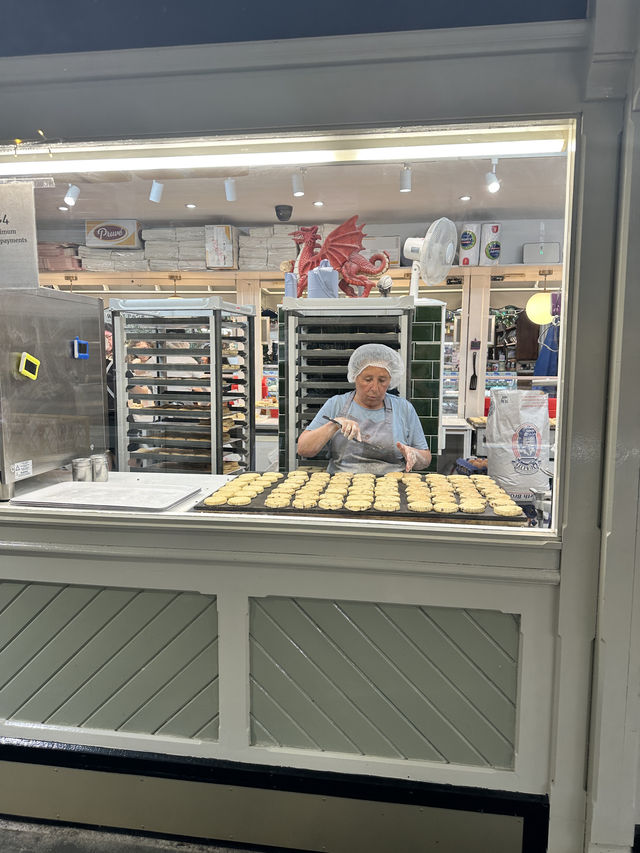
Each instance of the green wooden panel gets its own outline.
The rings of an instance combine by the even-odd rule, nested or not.
[[[178,713],[181,708],[199,694],[204,684],[208,684],[215,675],[213,668],[217,659],[217,644],[212,642],[179,671],[172,676],[143,707],[117,728],[121,731],[155,733]]]
[[[149,734],[161,729],[166,736],[205,738],[217,738],[219,709],[218,694],[217,614],[215,597],[191,593],[27,584],[0,583],[0,636],[0,716],[19,722],[113,730],[119,729]]]
[[[119,729],[132,715],[138,709],[150,703],[160,690],[174,678],[193,656],[209,646],[216,637],[217,629],[215,609],[212,605],[187,624],[180,625],[180,631],[176,636],[176,626],[168,629],[165,642],[154,650],[153,658],[132,679],[125,683],[104,702],[95,708],[92,714],[86,717],[83,724],[89,727],[98,728]],[[217,674],[217,656],[211,663],[212,669],[204,684]],[[165,721],[161,719],[159,726]]]
[[[478,766],[513,767],[515,737],[519,622],[512,614],[410,605],[392,605],[273,597],[250,602],[251,693],[251,743],[405,758],[433,760]]]
[[[166,650],[172,648],[171,639],[193,621],[207,605],[207,599],[197,594],[184,594],[165,593],[153,594],[158,606],[145,625],[139,622],[131,639],[117,651],[48,718],[47,723],[65,725],[80,725],[89,717],[95,719],[96,708],[116,696],[125,685],[141,685],[137,675],[152,664],[160,648],[165,652],[164,661],[166,666],[170,666]],[[132,696],[130,690],[127,695],[130,706],[141,700],[140,695]]]

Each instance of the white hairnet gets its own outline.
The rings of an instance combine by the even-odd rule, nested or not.
[[[404,366],[402,360],[396,351],[383,344],[364,344],[356,349],[352,354],[349,360],[347,377],[349,382],[355,382],[356,377],[367,367],[372,366],[383,368],[389,372],[391,378],[389,387],[394,388],[399,385],[404,373]]]

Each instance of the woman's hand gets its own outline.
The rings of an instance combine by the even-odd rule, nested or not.
[[[431,453],[427,450],[422,450],[397,442],[397,447],[403,456],[406,464],[405,472],[410,472],[414,467],[418,470],[426,468],[430,464],[431,458]]]
[[[341,417],[337,417],[333,419],[340,425],[340,430],[347,439],[353,439],[358,441],[362,441],[362,438],[359,425],[357,421]]]

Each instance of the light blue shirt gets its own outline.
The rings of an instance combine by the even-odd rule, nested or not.
[[[418,449],[428,449],[428,445],[417,414],[410,402],[404,398],[387,394],[385,398],[385,405],[391,405],[392,412],[394,441],[403,443]],[[307,430],[313,430],[328,423],[322,416],[326,415],[332,418],[338,417],[345,406],[348,398],[352,392],[333,396],[325,402],[311,423],[307,426]],[[375,421],[384,421],[384,408],[373,410],[359,406],[354,400],[351,405],[348,417],[359,422],[369,419]]]

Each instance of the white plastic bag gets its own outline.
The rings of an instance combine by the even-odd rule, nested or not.
[[[549,433],[548,394],[538,391],[508,391],[497,389],[490,392],[490,407],[487,422],[486,441],[488,473],[503,488],[512,493],[526,492],[530,489],[549,489],[549,476],[540,469],[549,467]]]

